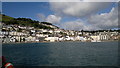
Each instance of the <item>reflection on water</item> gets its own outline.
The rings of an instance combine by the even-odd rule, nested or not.
[[[103,42],[99,43],[83,42],[55,42],[53,43],[29,43],[23,44],[25,43],[19,44],[4,44],[3,47],[3,55],[6,56],[7,60],[15,65],[19,65],[36,66],[116,66],[117,64],[118,55],[117,57],[118,49],[118,42]]]

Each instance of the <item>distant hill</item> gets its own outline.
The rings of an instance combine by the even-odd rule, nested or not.
[[[34,20],[33,20],[29,18],[15,18],[2,14],[0,16],[2,16],[2,23],[5,23],[7,25],[11,25],[9,24],[16,25],[25,26],[29,26],[42,29],[55,29],[46,25],[49,25],[53,26],[57,28],[59,28],[55,26],[48,22],[41,22]]]

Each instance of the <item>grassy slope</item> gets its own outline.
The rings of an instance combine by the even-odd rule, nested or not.
[[[39,24],[39,21],[32,20],[27,18],[14,18],[9,16],[3,15],[2,16],[2,22],[8,25],[13,24],[24,26],[31,26],[36,28],[49,29],[53,29],[53,28],[43,25],[41,25],[44,24],[53,25],[51,23],[45,22],[46,23],[41,22],[43,23],[41,24]],[[0,14],[0,16],[1,16],[1,15]]]

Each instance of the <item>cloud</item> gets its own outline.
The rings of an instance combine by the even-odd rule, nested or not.
[[[82,21],[81,21],[78,19],[74,21],[70,21],[69,23],[69,21],[62,24],[61,25],[64,29],[77,30],[83,30],[81,29],[86,30],[94,30],[107,29],[111,29],[119,27],[118,26],[118,13],[117,6],[116,8],[112,8],[112,9],[109,13],[105,13],[92,15],[89,17],[88,18],[86,22]]]
[[[61,24],[61,27],[65,28],[63,29],[72,30],[83,30],[81,29],[87,30],[91,30],[92,29],[90,25],[86,25],[85,22],[81,21],[78,19],[74,21],[72,21],[66,22]]]
[[[48,22],[54,24],[60,23],[61,17],[56,15],[48,15],[46,18],[44,14],[40,13],[36,15],[39,17],[40,21],[43,21]]]
[[[116,8],[112,8],[111,12],[107,13],[103,13],[99,15],[98,14],[90,16],[88,19],[88,24],[90,24],[94,26],[95,27],[101,28],[102,29],[106,29],[117,28],[118,26],[118,13],[117,6]]]
[[[44,14],[40,13],[36,15],[40,18],[41,21],[45,21],[45,17],[46,18]]]
[[[106,12],[99,14],[97,13],[109,7],[112,3],[106,2],[96,2],[98,3],[94,2],[68,2],[70,3],[66,2],[50,2],[50,5],[51,9],[56,13],[47,16],[46,18],[44,15],[45,14],[39,14],[39,17],[44,20],[44,21],[49,22],[53,24],[56,24],[61,27],[65,29],[76,30],[92,30],[107,29],[117,28],[118,26],[118,10],[116,9],[118,9],[117,5],[116,7],[112,7],[112,5],[111,8],[112,8],[111,11],[104,13]],[[74,18],[73,21],[69,21],[69,18],[68,21],[66,22],[61,22],[63,23],[59,22],[62,21],[60,20],[65,21],[61,19],[65,18],[66,17],[68,18],[70,17],[71,18],[73,17]]]
[[[97,14],[96,13],[109,7],[112,3],[108,2],[50,2],[51,9],[57,14],[60,15],[67,16],[80,17],[84,17],[89,16],[93,14]]]
[[[48,15],[46,19],[46,21],[54,24],[60,23],[61,17],[56,15]]]
[[[120,1],[120,0],[48,0],[51,2],[116,2]]]

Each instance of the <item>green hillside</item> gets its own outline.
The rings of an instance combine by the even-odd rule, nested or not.
[[[10,24],[14,25],[27,26],[29,26],[42,29],[53,29],[53,28],[43,25],[44,24],[49,25],[53,25],[51,23],[45,22],[41,22],[33,20],[29,18],[15,18],[2,14],[2,23],[5,23],[7,25],[12,25]],[[41,24],[39,24],[40,22]]]

